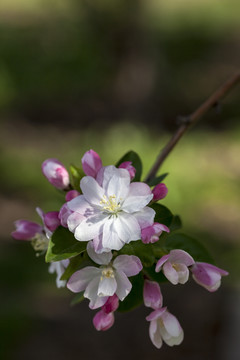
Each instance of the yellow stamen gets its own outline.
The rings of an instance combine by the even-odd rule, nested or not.
[[[102,200],[100,202],[101,205],[106,205],[102,207],[104,208],[103,209],[111,213],[112,213],[116,214],[119,210],[121,206],[119,202],[117,203],[116,199],[116,195],[109,196],[109,198],[106,197],[106,195],[104,195]]]

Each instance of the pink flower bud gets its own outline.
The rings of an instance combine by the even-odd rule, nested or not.
[[[65,198],[67,202],[70,201],[80,195],[80,193],[76,190],[71,190],[67,192]]]
[[[104,331],[109,329],[114,323],[114,315],[112,312],[108,313],[106,313],[102,310],[100,310],[100,311],[96,313],[93,319],[93,324],[97,331]]]
[[[69,179],[69,175],[65,167],[56,159],[48,159],[43,162],[42,166],[42,170],[43,174],[52,185],[59,189],[66,189],[69,185],[70,181]]]
[[[144,303],[146,307],[150,307],[154,309],[158,309],[162,307],[163,299],[159,284],[156,282],[148,280],[145,280],[144,282],[144,286],[143,293]]]
[[[67,222],[68,218],[73,212],[74,211],[71,211],[68,207],[68,206],[66,202],[61,208],[59,212],[59,216],[60,222],[62,226],[67,228],[68,226]]]
[[[141,232],[141,236],[143,243],[147,244],[149,243],[153,243],[159,240],[159,236],[161,235],[163,231],[169,232],[170,231],[168,227],[163,224],[157,223],[157,222],[152,225],[142,229]]]
[[[213,292],[217,290],[220,287],[221,283],[221,277],[223,276],[227,276],[228,272],[217,267],[211,264],[200,262],[196,262],[191,268],[193,279],[200,285],[207,289],[208,291]]]
[[[168,189],[164,183],[159,183],[161,184],[156,185],[152,191],[153,195],[153,197],[152,201],[157,201],[162,199],[165,198],[168,192]]]
[[[116,294],[113,294],[115,295],[109,297],[105,304],[102,306],[102,310],[107,314],[111,313],[112,312],[116,311],[119,305],[119,300]]]
[[[128,171],[130,175],[131,180],[135,177],[136,171],[135,167],[132,166],[132,162],[131,161],[127,161],[122,163],[119,165],[119,168],[123,168],[127,170],[128,170]]]
[[[82,158],[82,165],[84,173],[88,176],[92,176],[92,177],[96,178],[98,172],[102,167],[102,162],[100,157],[94,150],[90,149],[90,150],[86,152]]]
[[[29,220],[18,220],[14,223],[16,227],[16,231],[12,232],[11,234],[14,239],[19,240],[32,240],[38,233],[42,233],[43,229],[44,228],[40,225],[36,223],[28,221]]]
[[[49,230],[52,232],[54,232],[59,225],[60,227],[59,212],[53,211],[52,212],[48,212],[44,214],[43,213],[43,218],[44,224],[47,228]]]

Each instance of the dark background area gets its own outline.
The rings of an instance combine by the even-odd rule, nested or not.
[[[80,166],[82,154],[91,147],[100,154],[105,165],[114,164],[128,150],[133,149],[142,156],[145,174],[177,125],[176,116],[189,114],[229,77],[238,70],[240,59],[239,0],[208,1],[170,0],[166,2],[159,0],[100,0],[2,0],[0,4],[0,186],[0,268],[1,272],[0,327],[0,357],[5,360],[66,358],[143,359],[182,359],[237,360],[239,356],[240,295],[239,291],[240,255],[239,237],[240,225],[240,163],[239,88],[235,88],[218,107],[211,110],[182,140],[164,164],[162,171],[171,173],[165,180],[170,192],[163,203],[182,217],[185,233],[198,238],[211,251],[217,265],[229,271],[231,276],[223,279],[223,285],[218,292],[211,294],[191,281],[184,286],[163,285],[164,304],[179,320],[185,332],[184,343],[171,349],[165,345],[159,350],[155,349],[148,338],[148,323],[144,320],[150,311],[142,307],[126,314],[117,314],[114,327],[105,333],[96,332],[91,322],[93,315],[86,302],[70,308],[71,293],[65,289],[55,289],[55,276],[49,275],[43,258],[36,258],[30,244],[17,242],[10,238],[14,220],[22,218],[39,221],[34,209],[38,205],[45,211],[58,210],[64,198],[46,182],[41,173],[41,164],[46,158],[57,157],[68,167],[71,162]]]

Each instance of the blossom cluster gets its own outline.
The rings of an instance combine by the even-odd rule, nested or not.
[[[201,254],[195,260],[188,249],[193,249],[196,255],[199,244],[188,238],[187,245],[183,234],[174,233],[181,226],[179,216],[174,216],[167,208],[159,203],[168,193],[167,186],[162,182],[163,176],[149,183],[141,182],[141,163],[137,155],[131,152],[124,156],[116,165],[104,166],[100,157],[94,150],[88,150],[82,158],[82,170],[76,167],[71,167],[70,174],[61,162],[56,159],[47,159],[42,163],[42,173],[54,187],[63,191],[65,198],[59,210],[45,213],[37,207],[42,224],[24,220],[15,221],[16,230],[12,233],[13,239],[30,241],[37,255],[46,254],[45,261],[49,263],[49,273],[57,272],[56,287],[67,287],[72,293],[78,293],[76,303],[85,298],[89,300],[89,308],[98,311],[93,318],[93,324],[97,330],[105,331],[114,324],[114,311],[131,310],[132,304],[138,305],[141,298],[146,306],[153,310],[145,319],[150,322],[149,332],[151,341],[157,348],[161,348],[163,340],[169,346],[177,345],[182,342],[184,335],[178,320],[164,306],[160,283],[168,281],[174,285],[187,283],[190,271],[194,280],[209,291],[214,292],[220,287],[221,277],[229,273],[204,260],[209,254]],[[131,289],[135,287],[134,296]],[[132,296],[131,301],[127,300]]]

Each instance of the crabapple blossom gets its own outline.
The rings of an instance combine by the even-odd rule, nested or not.
[[[156,265],[155,271],[158,272],[163,268],[163,272],[166,277],[171,283],[175,285],[179,283],[183,284],[186,283],[189,277],[189,273],[188,266],[190,266],[194,264],[194,259],[188,253],[183,250],[175,249],[177,250],[171,250],[169,254],[168,255],[164,255],[163,257],[159,259]]]
[[[141,236],[142,242],[146,244],[150,243],[154,243],[158,241],[159,239],[159,237],[162,233],[164,231],[169,233],[170,231],[168,227],[163,224],[161,224],[156,222],[152,225],[142,229],[141,232]]]
[[[102,161],[100,157],[94,150],[90,149],[90,150],[86,152],[82,158],[82,167],[85,174],[92,177],[96,178],[97,175],[99,171],[102,167]]]
[[[128,279],[129,276],[137,275],[142,269],[142,265],[140,260],[138,257],[131,255],[120,255],[115,258],[113,262],[111,262],[112,258],[112,252],[106,252],[99,254],[95,253],[93,243],[88,243],[87,250],[89,256],[95,263],[100,265],[99,268],[91,266],[86,267],[74,273],[70,278],[67,284],[67,286],[71,291],[76,292],[84,291],[84,297],[90,300],[89,308],[94,309],[99,308],[107,302],[109,296],[116,294],[121,301],[124,300],[131,290],[132,286],[131,282]]]
[[[146,317],[146,320],[150,322],[149,332],[150,338],[152,342],[158,349],[161,348],[163,340],[169,346],[179,345],[183,341],[184,335],[183,331],[176,317],[170,313],[168,311],[166,307],[155,310]]]
[[[43,174],[52,185],[58,189],[65,189],[69,187],[70,181],[68,172],[62,163],[57,160],[57,159],[52,158],[44,161],[42,165],[42,172]]]
[[[146,307],[150,307],[154,309],[157,309],[162,307],[163,299],[160,287],[158,283],[154,281],[151,281],[147,279],[144,281],[143,296],[144,304]]]
[[[227,276],[228,272],[215,266],[214,265],[202,262],[197,262],[189,269],[191,270],[193,279],[200,285],[207,289],[208,291],[213,292],[217,290],[220,287],[221,283],[221,277],[223,276]]]
[[[153,188],[152,192],[153,194],[153,201],[157,201],[162,199],[165,198],[168,192],[168,189],[164,183],[161,183],[157,185]]]
[[[65,280],[61,280],[61,277],[65,271],[66,268],[69,264],[69,259],[64,259],[66,260],[63,260],[55,262],[51,262],[51,263],[48,270],[49,272],[49,273],[53,274],[55,271],[57,275],[56,281],[56,284],[58,288],[63,287],[65,287],[66,283],[66,281]]]
[[[91,176],[87,176],[82,178],[80,185],[83,194],[68,202],[68,208],[75,213],[79,214],[78,223],[75,222],[76,218],[71,215],[68,219],[68,228],[73,231],[76,239],[80,241],[86,241],[93,240],[95,251],[100,252],[106,252],[112,250],[120,250],[126,243],[141,239],[141,228],[149,226],[153,224],[155,214],[154,210],[146,206],[151,200],[153,196],[151,190],[147,184],[139,182],[130,183],[130,177],[129,172],[125,169],[120,169],[113,166],[106,166],[103,171],[102,186]]]
[[[122,163],[119,165],[119,168],[123,168],[129,171],[130,177],[132,181],[135,176],[136,172],[136,171],[135,167],[132,166],[132,162],[131,161],[127,161]]]

